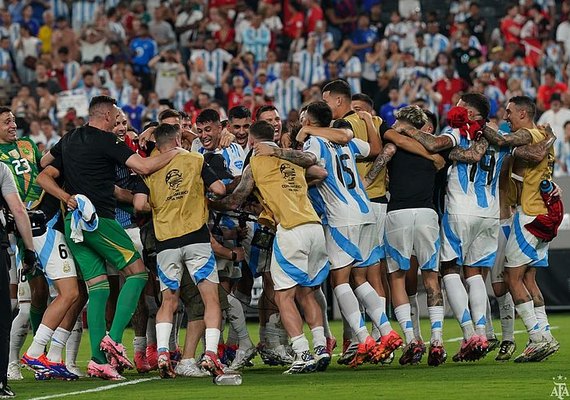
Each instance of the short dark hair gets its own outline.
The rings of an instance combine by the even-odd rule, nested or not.
[[[154,134],[156,144],[159,148],[164,145],[169,143],[176,138],[179,133],[179,125],[175,124],[160,123],[155,129]]]
[[[460,99],[469,106],[474,108],[481,114],[482,118],[486,120],[488,118],[490,111],[490,103],[487,97],[480,93],[470,92],[472,93],[465,93],[461,95]]]
[[[566,121],[563,125],[563,127],[565,130],[567,126],[570,125],[570,120]]]
[[[513,103],[518,107],[524,109],[527,113],[530,119],[534,119],[536,115],[537,111],[536,105],[530,97],[526,96],[516,96],[509,99],[509,103]]]
[[[262,121],[257,121],[252,124],[250,128],[250,135],[257,139],[262,140],[273,141],[274,135],[274,129],[272,125],[265,121],[261,120]]]
[[[345,80],[337,79],[327,84],[323,87],[322,92],[323,93],[328,91],[342,96],[348,99],[351,99],[351,90],[350,86]]]
[[[90,70],[88,70],[83,73],[83,78],[90,76],[94,76],[94,73]]]
[[[220,123],[220,117],[219,112],[213,109],[209,108],[205,109],[200,112],[196,119],[196,124],[200,123],[201,124],[207,123],[210,122],[216,123]]]
[[[351,101],[361,101],[366,102],[369,106],[373,108],[374,107],[374,103],[372,99],[367,95],[363,93],[359,93],[352,95]]]
[[[170,108],[168,109],[166,109],[160,112],[158,116],[158,119],[160,122],[168,118],[172,118],[172,117],[176,118],[180,118],[181,117],[179,112],[177,110]]]
[[[427,110],[423,110],[425,115],[427,116],[429,121],[433,127],[434,131],[434,134],[436,134],[438,130],[438,118],[436,114],[431,111]]]
[[[12,112],[10,107],[2,106],[0,106],[0,114],[3,114],[8,112]]]
[[[270,111],[278,111],[276,107],[272,105],[263,105],[265,106],[261,106],[256,112],[255,117],[256,120],[259,120],[261,114]]]
[[[333,117],[332,111],[326,102],[322,101],[311,102],[307,107],[306,112],[311,121],[317,123],[319,127],[329,127]]]
[[[241,106],[236,106],[230,109],[228,113],[228,120],[233,121],[231,120],[235,119],[251,118],[252,115],[250,110],[249,109],[245,107],[240,105]]]
[[[92,98],[90,103],[89,106],[89,114],[90,116],[97,112],[99,108],[104,107],[112,107],[116,105],[116,100],[112,97],[104,95],[100,95]]]

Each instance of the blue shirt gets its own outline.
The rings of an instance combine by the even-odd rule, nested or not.
[[[401,108],[402,108],[408,105],[406,104],[400,104],[396,106],[392,105],[389,101],[389,103],[384,104],[380,109],[379,113],[381,118],[390,126],[392,126],[395,122],[396,121],[395,112]]]
[[[377,32],[370,28],[364,29],[366,30],[357,29],[351,34],[351,39],[354,44],[359,45],[368,43],[373,44],[378,38]],[[365,60],[365,54],[370,52],[372,50],[372,46],[364,49],[359,50],[355,53],[363,63]]]
[[[144,106],[140,104],[134,107],[128,104],[122,107],[122,110],[126,113],[133,128],[137,130],[138,133],[140,133],[142,129],[142,116],[145,110]]]
[[[132,40],[130,44],[130,48],[133,55],[132,62],[135,68],[135,72],[141,72],[150,73],[150,69],[148,66],[148,64],[153,57],[158,54],[157,44],[152,38],[148,37],[137,37]]]

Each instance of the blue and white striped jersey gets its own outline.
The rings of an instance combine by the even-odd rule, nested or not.
[[[347,146],[333,143],[323,138],[312,136],[305,143],[303,151],[314,154],[319,159],[319,164],[327,170],[328,174],[324,181],[316,185],[317,191],[311,189],[310,197],[315,209],[322,219],[324,224],[335,227],[366,224],[375,222],[375,217],[364,187],[357,170],[356,161],[357,156],[367,157],[370,150],[369,144],[359,139],[353,139]]]
[[[7,50],[0,49],[0,67],[8,67],[8,69],[3,69],[5,68],[0,69],[0,80],[7,82],[10,80],[10,72],[12,68],[12,64],[11,60],[10,55]]]
[[[89,24],[93,22],[99,8],[102,4],[100,0],[94,0],[90,1],[86,0],[81,0],[72,2],[72,28],[78,33],[84,26]]]
[[[299,110],[301,105],[301,92],[307,88],[307,86],[298,76],[291,76],[284,81],[281,79],[277,79],[272,82],[267,93],[270,96],[274,98],[275,105],[278,110],[281,117],[285,119],[290,111],[294,109]]]
[[[325,80],[324,63],[322,55],[317,53],[312,54],[306,50],[302,50],[293,54],[293,61],[299,64],[299,76],[304,83],[308,86],[321,82]]]
[[[242,147],[236,143],[231,143],[229,147],[222,149],[215,150],[214,153],[222,155],[226,167],[234,177],[241,176],[245,159],[245,153]],[[205,148],[201,146],[200,142],[193,142],[199,145],[191,150],[202,154],[209,152]]]
[[[449,214],[462,215],[468,215],[489,218],[499,218],[499,195],[498,188],[500,171],[503,163],[510,150],[506,147],[500,148],[491,144],[485,154],[478,163],[471,164],[455,161],[449,171],[446,198],[446,209]],[[473,142],[460,135],[459,130],[448,127],[442,134],[451,137],[454,145],[465,149],[470,147]]]
[[[213,74],[216,80],[215,87],[220,87],[222,83],[221,78],[223,74],[224,68],[224,63],[228,63],[233,59],[232,55],[225,50],[219,48],[209,52],[204,49],[197,50],[192,52],[191,59],[192,62],[195,62],[197,58],[202,58],[207,72]]]

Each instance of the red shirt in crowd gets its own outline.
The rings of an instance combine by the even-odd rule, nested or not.
[[[509,31],[509,28],[514,27],[519,29],[522,27],[515,20],[510,18],[507,16],[501,21],[500,26],[500,30],[504,38],[506,43],[515,43],[519,44],[520,40],[519,36],[515,35]]]
[[[543,102],[545,111],[550,109],[550,98],[554,93],[558,93],[562,94],[568,91],[568,87],[565,83],[558,82],[551,86],[543,85],[539,86],[537,94],[537,100]]]
[[[284,34],[293,39],[299,38],[303,33],[304,20],[304,16],[302,12],[297,12],[292,14],[291,18],[285,21],[285,25],[283,31]]]
[[[316,4],[307,11],[305,30],[307,34],[314,31],[318,21],[322,21],[324,18],[324,14],[322,8],[317,4]]]
[[[443,115],[445,105],[452,105],[452,99],[454,94],[463,91],[467,89],[468,87],[467,83],[463,80],[459,78],[453,78],[451,79],[442,79],[436,82],[434,89],[436,91],[442,95],[442,99],[438,107],[438,112]]]
[[[242,90],[240,94],[234,90],[230,90],[227,95],[228,102],[228,106],[227,109],[229,110],[234,107],[242,104],[244,98],[244,94]]]

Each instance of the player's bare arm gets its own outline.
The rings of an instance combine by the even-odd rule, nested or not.
[[[254,151],[256,155],[265,156],[273,156],[293,163],[304,168],[307,168],[318,163],[315,155],[311,153],[298,150],[280,148],[268,145],[261,143],[257,143],[254,147]]]
[[[412,127],[407,127],[399,132],[403,134],[418,141],[424,148],[433,153],[436,153],[449,148],[453,147],[453,141],[449,136],[445,135],[435,136]]]
[[[409,152],[423,157],[433,162],[437,170],[440,170],[445,164],[445,160],[439,154],[434,154],[428,150],[418,141],[412,138],[399,133],[399,126],[398,129],[389,129],[384,134],[385,139],[393,143],[398,147]],[[402,129],[415,129],[410,125],[406,124]],[[429,133],[425,135],[431,136]]]
[[[535,144],[529,144],[513,149],[513,154],[516,157],[532,163],[538,163],[542,161],[547,155],[556,138],[550,126],[548,125],[542,127],[538,127],[546,130],[547,138],[542,141]]]
[[[38,175],[37,179],[37,183],[48,193],[57,198],[67,205],[68,209],[75,209],[77,206],[74,196],[72,196],[64,190],[57,184],[56,180],[60,175],[60,171],[52,166],[48,166]]]
[[[451,160],[465,163],[469,164],[473,164],[479,162],[487,150],[489,144],[487,140],[483,137],[473,143],[469,148],[464,149],[459,146],[455,146],[451,151],[449,157]]]
[[[220,200],[210,201],[211,208],[219,210],[234,210],[240,207],[251,193],[255,185],[252,172],[250,166],[247,166],[243,172],[240,182],[234,191],[229,195]]]
[[[381,171],[393,157],[397,150],[396,146],[391,143],[387,143],[384,147],[382,152],[376,158],[374,162],[372,167],[365,177],[363,182],[366,188],[373,182]]]
[[[501,146],[515,147],[519,146],[523,146],[532,143],[532,137],[529,131],[524,128],[520,129],[513,133],[505,135],[502,135],[495,130],[488,126],[483,129],[483,136],[487,139],[489,143]]]
[[[315,185],[323,181],[329,175],[325,168],[321,167],[317,165],[312,165],[306,169],[305,174],[305,178],[309,186]]]
[[[354,136],[352,130],[345,128],[317,127],[315,126],[303,126],[299,131],[296,137],[296,140],[301,143],[303,143],[309,135],[318,136],[326,139],[334,143],[343,144],[347,144]]]

